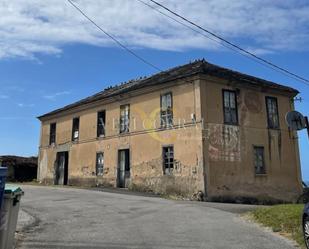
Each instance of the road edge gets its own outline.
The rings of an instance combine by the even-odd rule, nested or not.
[[[39,222],[39,219],[28,213],[28,212],[21,208],[19,211],[17,225],[15,235],[15,240],[14,247],[15,249],[19,248],[20,245],[25,237],[25,233],[33,227],[37,226]]]

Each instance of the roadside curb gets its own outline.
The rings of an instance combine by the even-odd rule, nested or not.
[[[21,243],[24,238],[24,233],[29,229],[32,227],[33,227],[38,223],[38,219],[31,215],[27,212],[20,208],[18,216],[18,220],[15,235],[15,244],[14,248],[16,249],[19,248],[19,247]]]
[[[28,213],[22,209],[20,209],[19,212],[18,216],[18,220],[16,230],[18,233],[23,231],[28,227],[35,223],[36,221],[35,217],[32,216]]]

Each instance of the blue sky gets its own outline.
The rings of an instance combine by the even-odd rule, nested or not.
[[[0,6],[0,46],[0,119],[0,154],[36,155],[38,150],[39,130],[39,122],[35,117],[100,91],[107,86],[134,78],[155,73],[151,68],[116,46],[79,16],[77,12],[62,1],[55,0],[54,6],[47,5],[46,1],[32,0],[22,1],[17,5],[11,1],[5,0]],[[132,7],[132,1],[125,0],[109,1],[88,1],[75,1],[92,17],[140,55],[160,68],[167,69],[197,59],[204,58],[210,62],[273,81],[294,87],[301,92],[302,102],[296,102],[296,109],[309,116],[309,87],[227,50],[188,30],[165,19],[149,9],[136,3]],[[284,3],[280,1],[247,1],[236,1],[232,3],[226,0],[207,1],[207,7],[205,2],[200,0],[179,2],[172,0],[166,0],[161,1],[192,19],[265,58],[302,76],[309,79],[309,26],[309,4],[305,1],[295,0]],[[305,130],[299,133],[303,178],[309,181],[309,141]],[[112,22],[115,12],[120,16],[119,20]],[[198,7],[204,5],[205,13],[202,15]]]

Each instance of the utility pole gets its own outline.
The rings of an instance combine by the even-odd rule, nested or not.
[[[309,123],[308,118],[306,115],[305,120],[307,131],[308,137],[309,139]]]

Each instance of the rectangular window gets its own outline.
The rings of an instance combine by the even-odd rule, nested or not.
[[[258,146],[254,146],[254,158],[255,174],[266,174],[265,162],[264,157],[264,147]]]
[[[79,124],[80,120],[78,116],[77,118],[75,118],[73,119],[72,132],[72,141],[77,141],[79,138]]]
[[[51,125],[50,123],[50,135],[49,144],[51,145],[56,143],[56,123],[52,123]]]
[[[279,122],[278,107],[277,98],[273,97],[266,97],[267,118],[268,122],[268,128],[273,129],[278,129],[279,127]]]
[[[120,133],[124,133],[129,132],[129,125],[130,121],[129,117],[130,113],[130,106],[128,105],[123,105],[121,106],[120,107]]]
[[[166,146],[168,147],[163,147],[163,170],[164,174],[171,174],[173,173],[174,165],[174,150],[173,146]]]
[[[104,164],[104,156],[103,152],[99,152],[101,153],[97,153],[96,160],[96,175],[99,176],[103,176]]]
[[[97,137],[100,137],[105,135],[105,122],[106,114],[105,110],[103,111],[98,112],[97,119]]]
[[[237,102],[236,93],[235,91],[227,90],[223,90],[223,95],[224,121],[225,124],[236,125],[238,124],[238,119]]]
[[[172,93],[166,93],[168,94],[161,95],[161,101],[160,114],[161,122],[161,127],[169,127],[173,125],[173,106]]]

